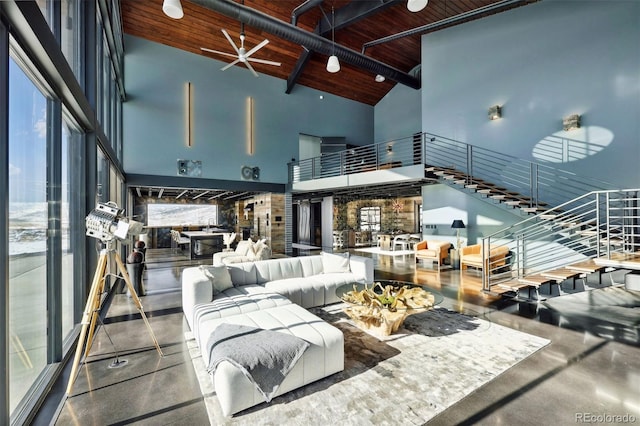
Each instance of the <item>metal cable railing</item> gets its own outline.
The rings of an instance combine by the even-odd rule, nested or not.
[[[505,246],[509,253],[508,257],[509,269],[489,263],[483,269],[483,290],[489,291],[492,285],[501,283],[507,280],[518,279],[591,258],[604,257],[610,258],[615,253],[634,253],[640,250],[640,188],[627,190],[593,191],[538,214],[488,236],[482,240],[482,258],[492,258],[488,253]]]
[[[419,164],[459,172],[469,184],[482,182],[503,190],[516,194],[531,207],[546,206],[555,206],[594,190],[617,189],[613,184],[552,167],[544,164],[524,160],[499,152],[479,147],[430,133],[424,133],[400,139],[357,147],[295,162],[289,163],[289,181],[293,183],[310,180]],[[573,157],[578,148],[568,149],[576,144],[565,144],[560,140],[536,148],[538,155],[547,158],[555,158],[558,154],[554,151],[563,150],[565,157]]]

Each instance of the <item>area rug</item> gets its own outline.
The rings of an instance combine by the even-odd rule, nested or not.
[[[342,303],[328,307],[311,309],[312,312],[342,330],[345,338],[345,370],[273,399],[269,404],[263,403],[229,417],[222,416],[210,376],[206,373],[203,361],[194,340],[187,335],[187,342],[209,416],[212,425],[317,425],[338,424],[375,425],[422,424],[548,344],[548,340],[495,324],[485,320],[460,314],[441,308],[409,316],[398,333],[380,339],[356,327],[342,311]]]
[[[378,254],[383,255],[395,256],[404,255],[413,255],[415,251],[409,250],[396,250],[392,251],[388,250],[383,250],[378,247],[369,247],[365,248],[358,248],[354,249],[355,251]]]

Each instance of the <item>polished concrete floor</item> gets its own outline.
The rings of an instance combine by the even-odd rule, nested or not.
[[[476,272],[445,269],[438,273],[428,265],[416,265],[413,256],[391,256],[364,254],[373,257],[377,279],[395,279],[420,283],[439,290],[446,298],[442,305],[448,309],[479,316],[499,324],[552,340],[549,345],[432,419],[429,424],[537,425],[541,424],[558,425],[592,422],[614,424],[633,421],[640,424],[640,344],[629,337],[616,341],[617,332],[608,333],[602,325],[596,328],[588,321],[560,322],[546,311],[541,303],[507,300],[484,295],[480,290],[479,277]],[[147,294],[141,298],[146,315],[165,356],[160,357],[153,344],[151,331],[146,327],[132,300],[125,294],[115,294],[102,326],[97,332],[90,355],[80,370],[69,397],[65,397],[69,368],[53,389],[34,423],[64,425],[205,425],[209,422],[197,381],[187,351],[183,335],[187,327],[181,311],[180,270],[193,263],[168,252],[148,252],[145,279]],[[580,287],[575,290],[569,286],[560,292],[586,291]],[[587,282],[587,289],[600,286],[597,282]],[[265,424],[279,424],[276,419],[265,419]],[[603,277],[603,283],[607,284],[610,277]]]

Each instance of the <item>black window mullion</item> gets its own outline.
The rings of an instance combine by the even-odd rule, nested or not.
[[[47,192],[48,218],[47,241],[47,332],[47,356],[49,364],[60,361],[62,357],[62,252],[61,231],[62,173],[61,169],[62,165],[61,139],[62,135],[62,111],[60,101],[49,99],[47,103]]]
[[[9,104],[8,100],[9,78],[9,35],[7,27],[0,20],[0,199],[8,201],[9,189],[9,155],[8,124]],[[0,320],[2,324],[0,328],[0,368],[8,374],[10,370],[9,361],[9,301],[8,240],[8,223],[9,219],[8,208],[8,203],[2,202],[0,210]],[[10,424],[10,395],[9,382],[7,378],[0,386],[0,424]]]

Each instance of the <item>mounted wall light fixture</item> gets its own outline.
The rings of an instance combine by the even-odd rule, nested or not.
[[[491,120],[496,120],[501,118],[502,116],[501,108],[498,104],[494,106],[490,107],[488,111],[488,118]]]
[[[392,153],[393,151],[393,147],[390,143],[389,145],[387,145],[386,149],[387,153]]]
[[[181,4],[180,0],[164,0],[162,9],[165,14],[170,17],[174,19],[179,19],[183,18],[184,14]]]
[[[246,108],[246,138],[247,152],[249,155],[253,155],[255,146],[254,143],[254,101],[252,97],[247,97]]]
[[[428,3],[428,0],[408,0],[407,3],[407,9],[411,12],[416,12],[420,11],[426,7]]]
[[[581,116],[577,114],[573,114],[563,118],[563,130],[567,131],[576,129],[580,128],[581,122]]]
[[[185,140],[188,147],[193,147],[193,125],[194,121],[193,116],[193,85],[191,82],[187,82],[185,88]]]

